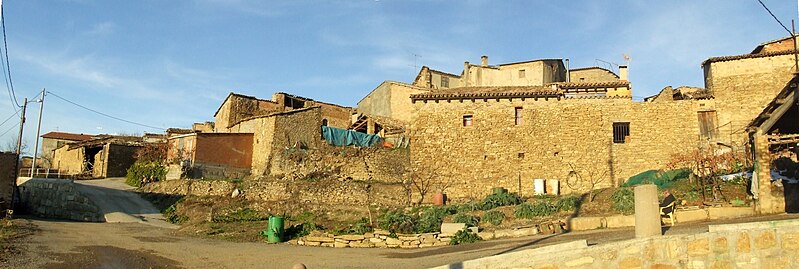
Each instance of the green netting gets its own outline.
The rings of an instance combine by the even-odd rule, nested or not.
[[[642,184],[653,184],[657,185],[659,189],[667,188],[670,187],[673,182],[680,179],[687,178],[691,171],[687,169],[679,169],[659,172],[661,171],[655,170],[649,170],[638,174],[629,178],[627,182],[626,182],[621,186],[625,187],[629,187]]]

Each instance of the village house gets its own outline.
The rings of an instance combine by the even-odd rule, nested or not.
[[[87,176],[95,178],[116,177],[124,177],[127,173],[127,169],[135,162],[134,155],[139,148],[143,147],[145,143],[142,137],[99,135],[91,139],[65,144],[54,151],[51,168],[58,170],[58,173],[68,175],[76,175]]]
[[[169,137],[167,157],[172,163],[179,164],[181,169],[192,168],[185,173],[192,178],[242,178],[250,173],[252,157],[253,133],[221,133],[193,132],[186,134],[182,134]]]
[[[46,162],[52,161],[53,154],[56,149],[59,148],[68,143],[84,141],[92,139],[93,135],[84,134],[80,134],[52,131],[54,132],[49,132],[41,136],[42,140],[41,157]]]
[[[279,92],[274,94],[270,100],[259,99],[255,97],[238,94],[231,92],[223,102],[214,115],[215,120],[214,127],[214,132],[230,132],[231,127],[239,123],[244,119],[252,117],[304,108],[315,107],[319,107],[323,116],[323,122],[326,126],[330,126],[340,128],[348,128],[351,123],[352,108],[337,105],[313,100],[308,98],[301,97]]]

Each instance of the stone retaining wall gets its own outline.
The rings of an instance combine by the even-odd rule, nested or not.
[[[55,179],[46,179],[34,178],[23,182],[19,186],[21,208],[25,211],[29,213],[40,217],[65,219],[78,221],[101,222],[106,220],[101,213],[99,207],[79,191],[71,180]]]
[[[234,183],[228,181],[216,180],[169,180],[165,181],[162,181],[150,183],[142,187],[141,191],[153,193],[160,193],[178,195],[187,195],[189,194],[199,196],[230,196],[236,187]]]
[[[709,207],[711,208],[693,209],[677,209],[675,212],[675,223],[701,221],[737,218],[756,215],[753,207]],[[591,217],[582,217],[572,218],[567,221],[569,230],[574,231],[579,231],[606,228],[612,228],[631,227],[635,226],[635,217],[632,215],[627,216],[621,215],[615,215],[611,216]]]
[[[661,236],[590,246],[583,240],[552,246],[518,251],[507,254],[494,256],[442,266],[437,268],[542,268],[554,269],[563,268],[575,269],[587,268],[618,268],[622,269],[641,268],[658,268],[665,269],[688,268],[799,268],[799,220],[794,220],[757,223],[750,223],[742,229],[740,224],[709,226],[712,232],[690,235]]]

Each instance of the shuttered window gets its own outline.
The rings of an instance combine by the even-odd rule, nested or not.
[[[613,123],[613,142],[616,143],[625,143],[630,134],[630,129],[629,122],[615,122],[617,123]]]
[[[700,134],[703,139],[711,139],[716,138],[717,134],[716,119],[716,111],[699,111],[698,114],[698,119],[700,131]]]

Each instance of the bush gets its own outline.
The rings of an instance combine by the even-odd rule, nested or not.
[[[478,217],[461,213],[457,214],[453,217],[453,222],[456,223],[464,223],[469,227],[474,227],[478,226],[479,221],[480,221]]]
[[[482,207],[481,203],[473,201],[469,201],[469,202],[463,204],[457,205],[453,205],[453,207],[456,207],[455,211],[458,212],[469,212],[477,210],[480,210]]]
[[[500,225],[503,221],[505,217],[506,217],[504,213],[500,211],[489,211],[485,213],[484,214],[482,219],[486,222],[490,223],[493,225]]]
[[[517,205],[522,203],[522,199],[515,193],[502,192],[504,193],[494,193],[490,195],[483,199],[482,203],[480,205],[480,210],[490,210],[502,206]]]
[[[574,211],[576,207],[577,208],[580,203],[581,198],[577,196],[571,195],[569,196],[565,196],[561,198],[556,202],[555,207],[556,207],[558,211]]]
[[[285,230],[285,236],[289,239],[293,239],[302,237],[308,235],[313,231],[317,230],[322,229],[322,227],[312,222],[301,222],[303,223],[296,224],[289,227]]]
[[[453,207],[428,207],[422,211],[414,228],[414,232],[419,233],[426,233],[435,232],[439,231],[444,217],[456,212]]]
[[[152,182],[164,180],[167,173],[167,169],[158,162],[150,161],[137,161],[127,170],[126,181],[127,184],[136,187],[141,187],[145,181]]]
[[[482,240],[479,236],[469,231],[464,229],[457,232],[456,233],[452,238],[450,242],[450,245],[456,245],[466,243],[473,243]]]
[[[547,201],[537,201],[533,203],[524,203],[517,206],[515,210],[514,215],[518,218],[531,219],[535,217],[539,217],[548,216],[552,214],[557,212],[557,208],[553,205]]]
[[[401,209],[395,210],[389,210],[382,214],[378,218],[378,227],[387,230],[391,232],[410,233],[414,230],[414,223],[416,222],[415,218],[411,215],[407,214]]]
[[[341,228],[337,227],[331,232],[335,235],[354,234],[364,234],[373,231],[372,227],[369,224],[369,220],[366,218],[361,218],[360,220],[354,223],[350,224],[345,228]]]
[[[166,221],[167,221],[174,224],[181,224],[189,220],[187,216],[178,215],[177,210],[177,206],[182,200],[182,199],[177,202],[171,205],[162,211],[162,213],[165,217]]]
[[[634,191],[630,188],[620,188],[615,190],[611,197],[613,204],[613,209],[618,212],[627,215],[633,214],[635,210],[634,197]]]

